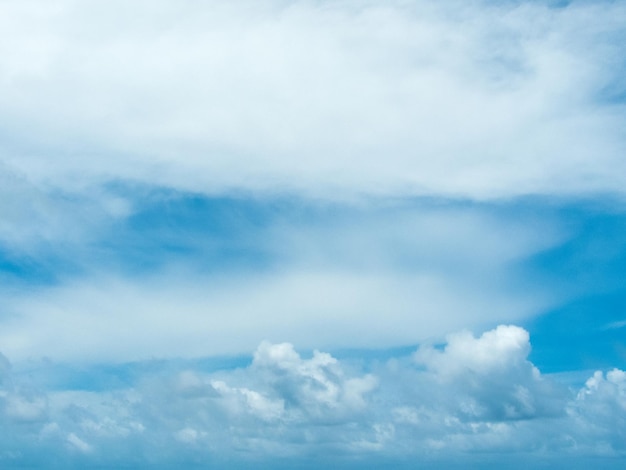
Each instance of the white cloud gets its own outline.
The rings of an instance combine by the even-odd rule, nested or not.
[[[431,347],[420,348],[414,357],[417,362],[425,366],[446,389],[452,388],[454,394],[449,398],[451,408],[457,408],[458,416],[470,421],[479,420],[484,421],[526,419],[542,416],[558,415],[564,412],[560,391],[544,380],[539,371],[527,358],[530,351],[529,333],[520,327],[499,325],[496,329],[487,332],[477,339],[467,332],[448,336],[445,348],[440,351]]]
[[[283,416],[284,412],[284,401],[280,399],[274,401],[253,390],[245,388],[232,388],[222,381],[212,381],[211,385],[223,400],[224,404],[232,414],[249,413],[265,421],[275,421]]]
[[[52,390],[45,394],[50,407],[45,418],[35,423],[3,422],[16,438],[9,444],[26,453],[38,452],[69,462],[80,453],[83,464],[105,463],[111,465],[125,462],[140,466],[156,459],[166,465],[184,459],[225,459],[233,463],[250,458],[258,462],[271,462],[274,457],[294,462],[321,451],[331,458],[383,458],[390,462],[425,454],[436,469],[453,459],[473,459],[476,451],[503,452],[505,457],[525,459],[609,457],[616,463],[626,458],[623,431],[626,418],[626,373],[617,369],[605,373],[597,371],[578,392],[564,388],[550,376],[543,376],[527,358],[529,348],[527,332],[516,326],[500,326],[477,338],[463,334],[451,335],[443,349],[422,348],[417,353],[421,366],[402,356],[385,363],[375,362],[358,365],[318,351],[304,358],[289,344],[261,343],[247,367],[208,373],[186,367],[147,368],[124,390],[95,392]],[[3,464],[19,462],[19,454],[0,453]],[[367,373],[358,371],[363,366],[371,371]]]
[[[570,412],[581,420],[580,432],[581,436],[572,433],[578,446],[610,454],[622,453],[626,451],[626,372],[618,369],[614,369],[605,373],[597,371],[586,382],[584,387],[579,391],[576,401],[571,404]]]
[[[264,376],[271,386],[274,392],[284,400],[287,409],[294,408],[305,415],[305,419],[314,422],[318,420],[325,422],[345,419],[345,415],[365,408],[364,395],[376,387],[376,380],[372,375],[356,378],[346,378],[338,361],[329,354],[315,350],[311,359],[303,360],[290,343],[274,344],[263,342],[255,352],[252,367]]]
[[[504,321],[511,322],[534,315],[568,295],[564,292],[544,289],[515,268],[519,262],[561,241],[566,235],[557,225],[535,217],[506,220],[491,215],[488,209],[419,207],[404,209],[392,205],[384,210],[348,210],[340,217],[304,223],[286,220],[279,214],[261,229],[247,232],[246,247],[251,246],[270,261],[267,268],[221,269],[220,261],[188,258],[170,260],[164,252],[162,267],[142,276],[123,274],[107,266],[116,264],[96,252],[95,260],[79,253],[90,249],[77,242],[73,261],[86,269],[82,279],[64,278],[57,285],[7,294],[5,309],[13,314],[2,320],[0,339],[7,354],[16,359],[46,354],[56,359],[101,360],[129,360],[162,357],[244,353],[266,338],[276,341],[291,340],[305,347],[384,347],[410,344],[464,327]],[[189,243],[223,244],[229,250],[228,239],[193,240]],[[207,263],[218,263],[214,271],[206,272]],[[125,247],[122,243],[119,256],[123,258]],[[160,261],[160,252],[149,255]]]
[[[531,299],[514,291],[475,291],[465,288],[454,280],[428,273],[403,276],[321,270],[312,273],[296,269],[239,279],[200,278],[193,282],[186,280],[192,277],[166,276],[146,281],[98,279],[45,290],[33,298],[18,297],[11,309],[16,314],[5,321],[0,337],[6,351],[18,358],[44,355],[82,361],[145,359],[152,356],[162,357],[241,353],[264,337],[275,339],[294,337],[307,348],[320,344],[350,347],[384,347],[413,343],[418,339],[441,335],[448,330],[468,323],[468,318],[477,323],[499,321],[505,316],[513,320],[533,315],[550,304],[550,297]]]
[[[527,331],[519,327],[502,325],[483,334],[480,338],[476,338],[469,332],[459,333],[448,337],[446,347],[442,352],[432,348],[422,348],[415,354],[415,359],[446,379],[455,377],[466,372],[478,375],[486,375],[493,372],[505,372],[512,366],[518,368],[528,366],[527,357],[530,351],[529,335]],[[533,368],[531,374],[534,375],[539,372]]]
[[[31,180],[69,189],[107,180],[128,179],[209,193],[235,188],[250,190],[292,190],[331,199],[357,194],[427,194],[484,198],[530,194],[569,194],[581,192],[623,191],[623,113],[619,104],[608,104],[597,97],[620,86],[614,59],[622,55],[624,6],[621,2],[575,3],[555,9],[538,2],[495,4],[484,2],[456,2],[434,5],[427,2],[378,2],[238,1],[223,5],[216,2],[89,2],[61,0],[53,2],[6,2],[2,4],[0,80],[2,85],[0,121],[9,144],[2,157],[3,163]]]
[[[317,350],[306,359],[285,339],[303,348],[390,347],[439,337],[450,331],[529,318],[569,294],[551,286],[538,286],[526,278],[519,263],[565,238],[552,224],[483,214],[478,209],[397,208],[416,195],[443,201],[510,199],[525,195],[576,196],[610,192],[623,196],[626,185],[622,64],[626,7],[622,2],[572,2],[557,8],[541,2],[329,2],[272,0],[221,2],[32,0],[0,2],[0,245],[11,266],[12,258],[40,263],[62,251],[73,259],[74,278],[50,262],[56,284],[3,291],[0,345],[14,361],[43,356],[84,363],[242,353],[265,339],[248,368],[210,373],[192,369],[143,374],[124,389],[112,391],[34,390],[0,355],[0,467],[45,465],[53,455],[59,464],[93,462],[140,464],[209,456],[385,455],[446,455],[479,450],[625,458],[626,382],[623,370],[596,373],[578,392],[565,389],[529,362],[529,333],[516,326],[501,326],[478,337],[466,332],[449,336],[443,346],[423,345],[413,357],[354,365]],[[271,221],[249,245],[276,262],[269,267],[211,271],[194,262],[165,259],[151,275],[122,274],[100,244],[148,197],[110,188],[135,185],[212,196],[234,192],[267,200],[294,194],[325,209],[337,201],[365,215],[301,225]]]

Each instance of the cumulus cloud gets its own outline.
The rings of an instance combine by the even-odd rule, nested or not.
[[[401,465],[404,458],[427,455],[434,468],[445,466],[451,458],[472,459],[476,451],[496,451],[523,459],[559,456],[565,458],[610,457],[609,465],[624,459],[623,430],[626,413],[626,373],[618,369],[596,372],[579,390],[569,389],[554,377],[542,375],[528,359],[529,345],[528,333],[520,327],[502,325],[476,338],[466,332],[450,335],[444,347],[423,346],[411,357],[397,357],[383,363],[341,360],[328,353],[316,351],[303,357],[290,343],[261,343],[248,366],[208,372],[183,364],[158,368],[150,367],[125,388],[112,391],[47,390],[39,393],[48,406],[46,413],[33,420],[32,405],[22,415],[25,421],[10,420],[4,411],[1,426],[15,438],[2,444],[1,460],[9,467],[26,461],[24,455],[48,455],[68,464],[79,461],[86,466],[106,464],[167,465],[177,462],[271,462],[277,459],[293,463],[322,452],[340,459],[361,458],[364,454]],[[6,405],[9,388],[5,379],[1,396]],[[8,446],[14,446],[16,453],[10,454]]]
[[[286,407],[296,409],[305,414],[309,420],[343,420],[346,413],[361,410],[366,406],[363,395],[373,389],[376,384],[374,377],[370,375],[359,378],[345,378],[341,367],[337,360],[327,353],[322,353],[316,350],[311,359],[303,361],[290,343],[276,344],[262,343],[254,354],[253,367],[265,376],[275,393],[284,398]]]
[[[526,360],[530,350],[529,336],[527,331],[519,327],[501,325],[494,330],[484,333],[480,338],[476,338],[469,332],[460,333],[448,337],[446,346],[441,352],[432,347],[419,349],[415,356],[416,361],[423,364],[445,379],[455,378],[467,371],[478,376],[488,374],[493,371],[504,372],[511,366],[517,367],[530,365]],[[534,368],[532,374],[539,373]]]
[[[597,371],[586,381],[585,385],[579,392],[576,400],[571,406],[571,413],[578,416],[585,423],[584,430],[587,440],[575,435],[577,445],[584,447],[589,447],[598,451],[612,454],[625,452],[626,448],[626,372],[618,369],[614,369],[607,372]]]
[[[414,356],[416,361],[426,367],[445,388],[452,386],[455,392],[452,402],[456,404],[460,416],[467,420],[502,421],[513,419],[527,419],[539,416],[557,415],[563,412],[557,390],[543,379],[539,371],[527,358],[530,351],[529,333],[520,327],[501,325],[477,338],[467,332],[449,336],[445,348],[440,351],[432,347],[420,348]]]

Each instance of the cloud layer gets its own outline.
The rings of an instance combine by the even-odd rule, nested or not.
[[[624,121],[620,59],[623,55],[625,7],[621,2],[573,2],[557,8],[545,2],[450,2],[434,5],[428,2],[381,2],[238,1],[223,5],[218,2],[91,2],[88,6],[73,0],[49,2],[2,2],[2,24],[0,123],[5,149],[0,157],[6,167],[37,183],[76,190],[105,181],[127,179],[206,193],[237,189],[251,191],[293,191],[327,199],[361,194],[394,195],[437,195],[478,198],[506,197],[530,194],[623,193]]]
[[[567,384],[530,362],[529,332],[515,324],[562,306],[558,333],[584,327],[597,340],[621,337],[624,248],[626,3],[613,1],[0,0],[0,466],[3,468],[588,467],[584,459],[623,469],[626,458],[626,374],[623,365],[584,371],[587,380]],[[587,296],[618,293],[603,304],[594,303],[593,321],[576,322],[566,302]],[[252,357],[209,368],[208,356],[235,355],[255,349]],[[615,350],[603,359],[623,358],[623,340],[600,351]],[[542,334],[558,342],[554,327]]]
[[[303,358],[290,343],[261,343],[247,367],[209,372],[187,365],[148,368],[125,387],[97,392],[58,387],[54,390],[29,390],[25,374],[14,375],[7,360],[3,358],[1,400],[4,435],[13,437],[2,442],[3,467],[11,468],[43,458],[87,467],[120,463],[159,466],[231,461],[234,465],[292,462],[306,456],[334,455],[336,459],[384,459],[398,463],[421,455],[435,465],[476,458],[476,452],[497,451],[507,459],[561,455],[564,459],[594,456],[618,463],[624,459],[623,425],[626,418],[626,373],[620,370],[598,371],[578,390],[568,388],[556,379],[544,375],[528,360],[529,334],[521,327],[501,325],[477,338],[466,332],[450,335],[443,346],[421,346],[415,354],[384,361],[340,360],[318,350]]]
[[[246,353],[265,338],[277,342],[290,340],[305,348],[326,347],[378,348],[412,344],[459,328],[488,325],[531,317],[563,299],[564,293],[534,282],[522,268],[527,259],[558,244],[569,235],[556,222],[535,213],[503,217],[491,206],[436,205],[423,202],[360,207],[352,205],[316,205],[277,200],[278,209],[269,209],[264,201],[193,199],[187,196],[162,200],[149,209],[130,199],[134,214],[105,224],[87,221],[77,226],[84,232],[73,240],[49,233],[48,240],[35,232],[36,243],[15,244],[12,249],[14,260],[33,259],[51,278],[33,290],[26,273],[26,286],[6,290],[0,344],[16,360],[40,356],[85,361],[125,361],[159,357],[182,357]]]

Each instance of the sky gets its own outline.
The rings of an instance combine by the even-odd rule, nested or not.
[[[445,0],[234,0],[229,2],[186,0],[0,0],[0,467],[8,469],[173,468],[347,469],[366,468],[625,468],[626,453],[626,2],[603,0]]]

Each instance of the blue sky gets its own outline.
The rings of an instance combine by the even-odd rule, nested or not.
[[[622,468],[626,462],[626,204],[624,77],[626,5],[607,1],[390,1],[108,1],[36,0],[29,2],[0,1],[0,462],[1,468],[362,468],[366,465],[393,468],[515,468]]]

